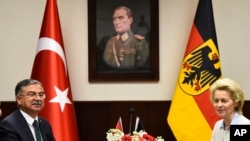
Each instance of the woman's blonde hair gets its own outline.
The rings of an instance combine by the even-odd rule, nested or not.
[[[216,90],[224,90],[230,93],[231,97],[234,102],[238,102],[238,106],[234,109],[240,114],[243,114],[242,110],[244,103],[244,93],[242,89],[237,82],[233,81],[232,79],[226,78],[222,78],[213,83],[210,88],[210,94],[211,92],[210,99],[213,104],[214,102],[214,95]]]

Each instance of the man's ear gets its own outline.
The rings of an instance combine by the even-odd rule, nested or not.
[[[18,105],[22,104],[21,103],[21,100],[20,102],[21,98],[20,96],[16,96],[16,100]]]
[[[131,25],[133,22],[133,18],[131,18],[133,17],[129,18]]]

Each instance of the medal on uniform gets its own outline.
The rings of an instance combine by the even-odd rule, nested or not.
[[[124,60],[124,56],[125,48],[121,47],[119,53],[119,60],[122,61]]]

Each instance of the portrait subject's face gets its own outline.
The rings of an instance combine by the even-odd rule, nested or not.
[[[114,28],[116,32],[121,34],[128,31],[128,29],[129,31],[133,20],[132,17],[128,17],[127,13],[128,12],[123,9],[118,9],[114,12],[113,17],[113,22]]]

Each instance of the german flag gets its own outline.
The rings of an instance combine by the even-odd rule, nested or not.
[[[172,131],[178,141],[206,141],[210,140],[213,127],[215,123],[219,118],[216,114],[211,102],[210,103],[209,96],[210,95],[209,88],[212,83],[221,78],[221,65],[220,63],[218,46],[214,21],[212,4],[212,0],[200,0],[198,4],[194,21],[191,31],[189,39],[184,56],[181,68],[179,73],[179,77],[177,81],[176,88],[172,101],[170,109],[168,114],[167,121]]]

